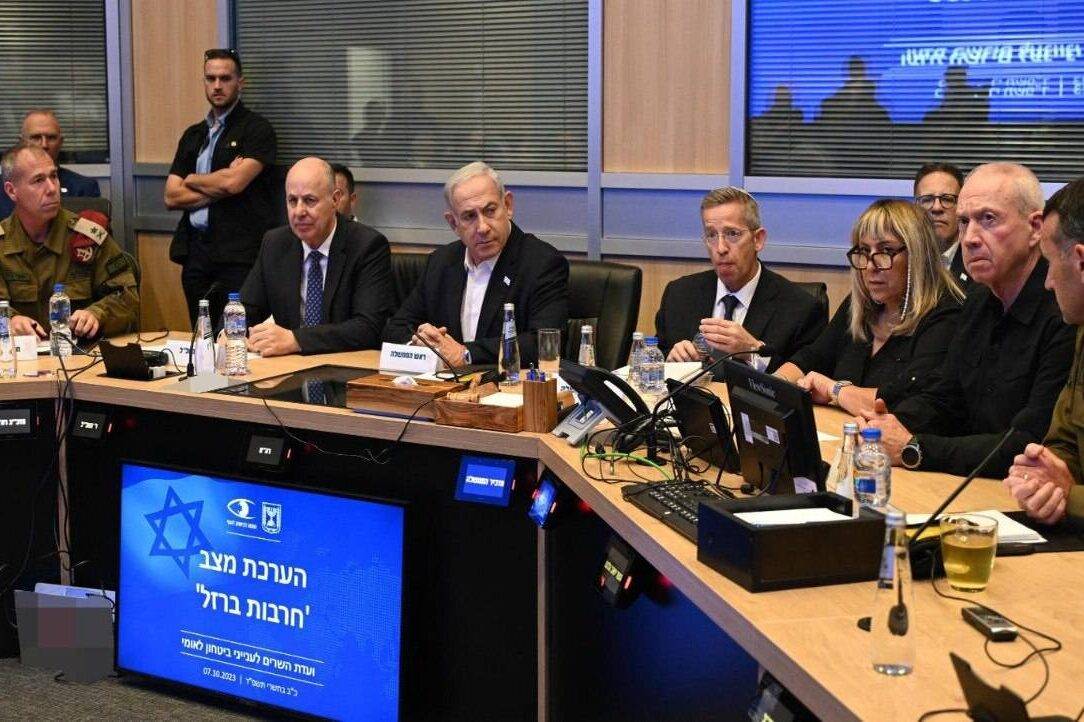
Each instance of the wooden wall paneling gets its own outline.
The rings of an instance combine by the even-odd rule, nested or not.
[[[606,0],[604,7],[603,52],[603,170],[611,172],[725,173],[728,168],[729,126],[731,0]]]
[[[217,0],[186,0],[179,2],[160,0],[132,0],[132,46],[135,161],[145,163],[171,163],[179,139],[184,129],[206,114],[208,107],[201,78],[204,50],[219,46],[217,35]]]
[[[180,279],[181,267],[169,260],[168,250],[172,234],[150,233],[137,233],[138,258],[142,269],[141,298],[141,330],[152,331],[163,329],[182,331],[191,330],[187,307]]]

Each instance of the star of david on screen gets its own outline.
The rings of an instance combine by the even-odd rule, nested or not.
[[[118,668],[309,714],[348,720],[393,720],[398,718],[403,564],[404,509],[395,505],[124,463],[122,469],[120,586],[118,604]]]

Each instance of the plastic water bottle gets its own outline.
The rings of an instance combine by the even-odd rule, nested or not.
[[[858,425],[854,422],[846,422],[843,427],[843,438],[838,466],[834,492],[838,495],[852,500],[852,516],[857,517],[860,505],[855,498],[854,477],[854,459],[855,451],[859,444],[859,434]]]
[[[72,353],[72,336],[69,324],[71,313],[71,301],[65,292],[63,283],[57,283],[54,287],[54,292],[49,300],[49,317],[51,329],[50,334],[50,346],[52,355],[58,357],[70,357]]]
[[[914,597],[911,583],[908,544],[904,514],[897,510],[889,510],[886,515],[886,531],[870,629],[871,635],[871,659],[874,670],[885,675],[898,676],[911,674],[915,660],[915,636]]]
[[[593,326],[584,324],[581,328],[581,341],[579,349],[578,361],[580,365],[589,366],[596,366],[595,343],[595,336]]]
[[[240,295],[236,292],[231,292],[228,297],[228,302],[224,310],[224,322],[226,337],[226,367],[225,371],[227,375],[244,375],[248,373],[246,340],[247,334],[246,314],[244,305],[240,301]]]
[[[520,379],[520,357],[514,307],[514,303],[505,303],[503,307],[503,315],[501,337],[498,360],[498,370],[505,374],[505,383],[512,385],[518,384]]]
[[[640,389],[643,394],[660,394],[664,391],[665,359],[658,345],[657,337],[645,337],[645,346],[642,357],[641,370],[641,384]]]
[[[17,357],[14,340],[11,334],[10,325],[11,314],[10,303],[6,301],[0,301],[0,378],[15,378],[17,374]]]
[[[199,302],[194,348],[193,353],[193,370],[196,375],[215,373],[215,352],[212,326],[210,317],[209,300],[202,298]]]
[[[634,332],[632,336],[632,341],[628,361],[628,380],[633,389],[639,390],[641,383],[640,377],[641,373],[643,352],[645,348],[644,337],[643,333],[639,332]]]
[[[884,509],[888,504],[891,491],[891,461],[881,442],[881,430],[877,428],[866,428],[861,431],[862,443],[854,456],[854,481],[855,497],[862,505],[880,510]]]

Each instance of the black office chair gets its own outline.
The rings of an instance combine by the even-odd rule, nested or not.
[[[812,296],[818,301],[826,316],[829,314],[829,300],[826,283],[822,282],[795,282],[797,286],[801,288]]]
[[[409,295],[423,274],[430,253],[420,253],[408,252],[400,253],[396,252],[391,254],[392,281],[395,307],[397,311]]]
[[[638,317],[642,284],[642,272],[640,268],[607,262],[578,260],[571,260],[570,265],[569,292],[569,315],[564,346],[564,357],[575,361],[578,357],[582,325],[591,324],[596,330],[596,364],[602,368],[613,369],[625,365],[631,344],[631,335],[635,330]]]

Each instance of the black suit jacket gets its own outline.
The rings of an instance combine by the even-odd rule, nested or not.
[[[258,257],[243,286],[241,293],[249,326],[254,325],[273,315],[277,324],[293,331],[303,354],[324,353],[347,350],[379,348],[381,331],[390,312],[392,296],[389,243],[383,235],[370,227],[350,221],[339,215],[330,250],[324,287],[321,325],[302,327],[300,287],[302,280],[303,251],[302,242],[287,225],[265,233]]]
[[[522,366],[537,362],[537,328],[566,328],[567,318],[569,264],[555,248],[512,224],[511,234],[495,265],[482,303],[475,340],[467,344],[473,363],[493,363],[497,361],[504,302],[514,302],[517,333]],[[445,326],[452,337],[461,342],[463,337],[460,316],[467,272],[464,267],[465,247],[461,241],[456,241],[431,252],[422,276],[397,313],[390,319],[384,333],[384,341],[408,343],[415,328],[422,323]]]
[[[776,349],[779,353],[773,357],[766,371],[772,372],[798,350],[816,340],[827,324],[827,316],[820,304],[808,293],[762,264],[761,276],[742,325],[750,334]],[[679,341],[692,340],[698,331],[701,320],[714,314],[718,277],[713,269],[679,278],[669,283],[664,291],[659,310],[656,315],[656,333],[659,339],[659,346],[666,354]]]

